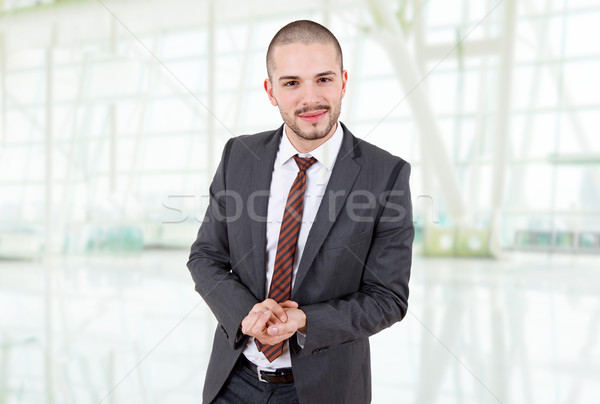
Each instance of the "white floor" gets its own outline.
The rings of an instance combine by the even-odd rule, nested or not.
[[[372,338],[374,403],[544,403],[600,403],[600,267],[596,256],[513,255],[502,261],[471,259],[426,259],[418,257],[414,261],[409,315],[402,322]],[[199,403],[214,324],[212,316],[196,293],[185,265],[188,251],[150,251],[137,256],[101,256],[55,258],[40,262],[0,261],[0,403]]]

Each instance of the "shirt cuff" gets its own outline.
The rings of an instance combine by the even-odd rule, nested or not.
[[[306,336],[306,335],[298,331],[296,333],[296,337],[298,345],[303,349],[304,347]]]

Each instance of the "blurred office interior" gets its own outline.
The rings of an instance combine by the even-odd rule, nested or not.
[[[600,0],[308,0],[302,1],[242,0],[0,0],[0,403],[199,403],[215,320],[196,292],[186,267],[187,255],[206,208],[208,188],[225,142],[231,137],[276,128],[282,120],[263,92],[266,45],[279,28],[294,19],[312,19],[328,26],[341,42],[350,79],[340,118],[355,135],[409,161],[416,233],[409,313],[404,320],[372,338],[374,403],[544,403],[595,403],[600,395],[600,273],[597,266],[600,249]]]

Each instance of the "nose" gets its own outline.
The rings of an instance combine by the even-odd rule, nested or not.
[[[316,84],[311,82],[312,83],[305,83],[302,89],[302,104],[307,106],[319,104],[321,100],[319,90]]]

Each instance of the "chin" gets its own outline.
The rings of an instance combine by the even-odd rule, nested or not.
[[[317,140],[325,138],[329,133],[333,127],[332,125],[331,127],[319,128],[313,127],[307,130],[301,130],[299,136],[306,140]]]
[[[317,123],[313,125],[304,125],[296,120],[284,119],[287,126],[300,138],[307,141],[313,141],[320,140],[328,136],[330,132],[335,125],[335,120],[333,124],[330,122],[327,123],[323,122]]]
[[[322,131],[315,131],[308,133],[307,133],[303,131],[298,135],[302,138],[306,140],[317,140],[325,138],[328,134],[328,132]]]

